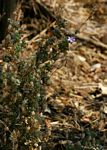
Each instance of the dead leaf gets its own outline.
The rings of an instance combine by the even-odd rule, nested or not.
[[[102,83],[99,83],[99,87],[102,91],[102,95],[107,95],[107,86],[102,85]]]

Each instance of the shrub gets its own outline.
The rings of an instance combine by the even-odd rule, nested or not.
[[[52,68],[53,63],[55,62],[61,53],[66,53],[66,50],[68,50],[68,41],[66,36],[62,34],[60,30],[62,26],[55,25],[55,27],[47,32],[52,32],[52,36],[47,36],[44,42],[38,43],[39,47],[37,51],[28,58],[24,59],[20,57],[23,50],[25,50],[27,46],[25,41],[21,41],[21,31],[16,22],[11,22],[12,27],[10,33],[11,41],[7,42],[6,40],[5,44],[3,56],[3,60],[0,66],[0,104],[0,128],[1,132],[0,133],[1,137],[0,142],[0,149],[11,150],[11,149],[16,150],[22,150],[27,149],[32,150],[34,147],[38,147],[38,142],[41,142],[42,138],[40,129],[41,129],[43,122],[39,112],[43,111],[43,106],[46,101],[45,98],[45,87],[48,83],[49,73]]]

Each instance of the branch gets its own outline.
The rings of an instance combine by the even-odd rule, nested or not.
[[[83,40],[96,46],[102,48],[103,51],[104,49],[107,50],[107,44],[105,44],[95,37],[90,37],[83,35],[79,33],[76,34],[72,33],[71,32],[64,29],[61,30],[68,36],[72,36],[72,35],[76,37],[77,39],[82,40]]]
[[[107,45],[103,43],[98,39],[94,37],[89,38],[91,37],[87,37],[83,35],[77,34],[76,36],[78,39],[83,40],[89,43],[91,43],[98,47],[102,48],[102,50],[106,49],[107,51]]]

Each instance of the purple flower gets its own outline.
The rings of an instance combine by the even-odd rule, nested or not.
[[[73,36],[67,38],[68,42],[72,43],[76,41],[75,37],[71,37]]]

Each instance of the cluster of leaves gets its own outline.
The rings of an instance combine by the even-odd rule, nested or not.
[[[26,49],[25,46],[25,41],[21,41],[21,32],[20,28],[16,26],[15,21],[11,22],[12,27],[12,31],[10,33],[11,39],[7,45],[6,44],[5,50],[3,56],[3,60],[0,65],[0,122],[0,136],[2,137],[0,140],[0,149],[16,150],[20,149],[21,150],[28,149],[30,150],[38,146],[38,142],[40,142],[42,138],[40,130],[43,123],[40,114],[41,111],[45,102],[45,87],[48,82],[49,77],[48,74],[52,67],[52,65],[57,59],[60,54],[65,52],[68,48],[68,42],[67,37],[61,34],[60,29],[63,26],[56,25],[55,28],[50,29],[52,33],[52,37],[48,36],[43,44],[39,43],[39,47],[37,52],[32,56],[23,60],[20,56],[22,51]]]
[[[19,57],[19,49],[17,52],[17,44],[21,44],[16,42],[11,49],[7,48],[3,57],[3,61],[1,66],[0,87],[1,85],[0,100],[0,114],[1,112],[0,119],[0,127],[1,133],[0,148],[3,149],[15,149],[13,150],[20,149],[32,149],[29,147],[35,146],[35,145],[38,141],[37,136],[39,132],[40,127],[39,118],[39,110],[38,101],[39,101],[44,98],[41,98],[42,88],[41,81],[38,76],[36,71],[35,64],[34,60],[31,61],[27,60],[21,60]]]
[[[103,149],[103,145],[101,141],[100,141],[98,137],[101,136],[101,132],[100,134],[99,131],[90,129],[88,128],[87,127],[84,131],[84,133],[79,133],[79,131],[77,137],[73,132],[70,134],[69,133],[69,138],[73,140],[75,142],[73,143],[69,143],[69,142],[65,145],[65,149],[68,150],[75,150],[73,149],[84,150],[82,149],[86,150],[88,149],[90,150],[94,150],[94,149],[98,150],[102,150]],[[79,138],[78,136],[79,135]],[[77,138],[78,137],[78,140]]]

